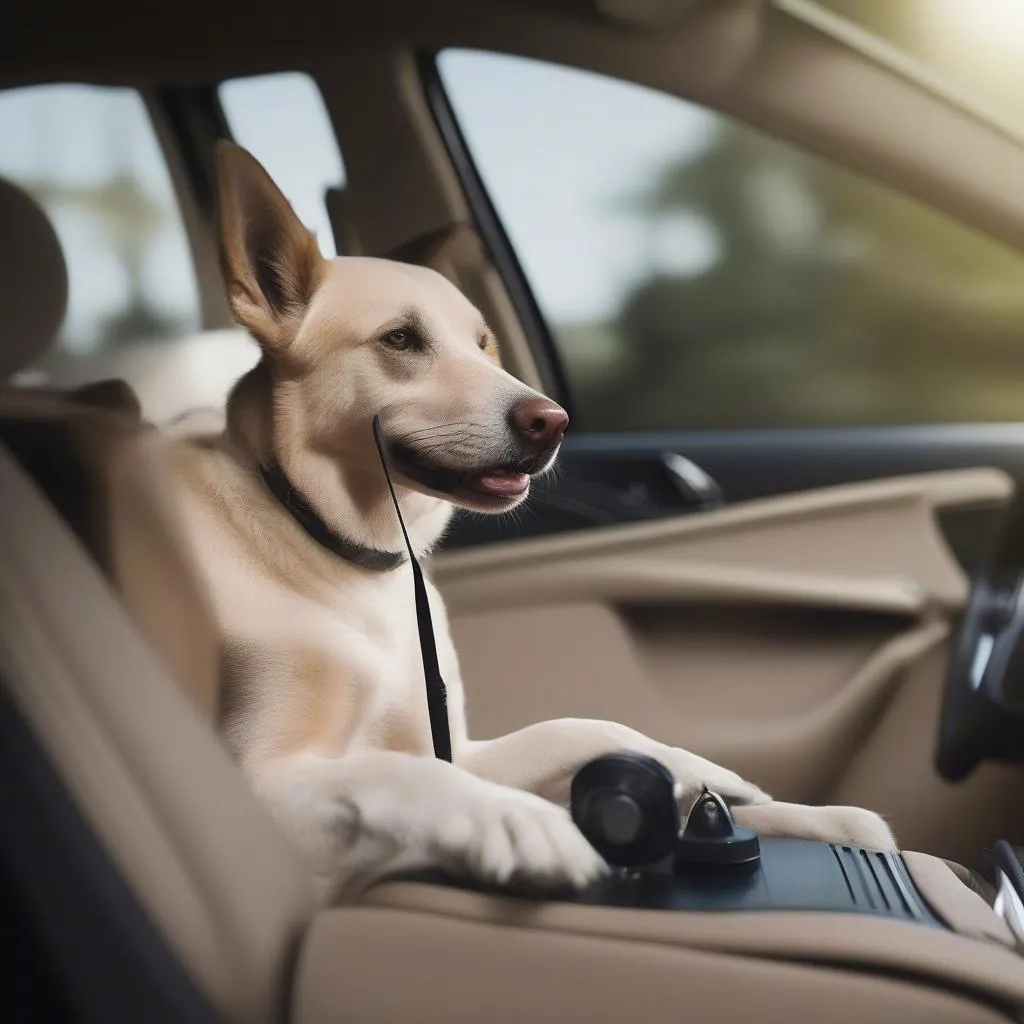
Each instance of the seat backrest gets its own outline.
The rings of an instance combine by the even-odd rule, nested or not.
[[[0,685],[141,908],[222,1020],[260,1024],[281,1019],[296,947],[315,908],[309,873],[251,791],[212,728],[217,698],[218,646],[204,594],[180,535],[155,433],[143,423],[131,390],[108,381],[71,394],[4,388],[0,396]],[[35,337],[2,365],[7,374],[37,357],[46,332],[38,323]],[[0,277],[0,307],[21,301]],[[70,846],[55,853],[73,859],[80,851]]]
[[[5,387],[0,394],[0,441],[23,466],[81,541],[117,591],[134,622],[194,705],[210,718],[216,713],[219,676],[216,636],[201,587],[188,566],[164,479],[147,453],[154,447],[140,443],[146,430],[135,394],[125,383],[115,380],[90,384],[70,393]],[[0,179],[0,220],[6,231],[0,253],[0,379],[13,376],[42,357],[60,333],[68,296],[68,275],[60,241],[44,210],[23,189]]]
[[[82,816],[182,966],[225,1021],[268,1022],[279,1019],[296,946],[314,910],[310,875],[258,801],[206,718],[196,713],[196,692],[190,703],[74,534],[49,504],[42,490],[0,446],[0,675],[5,690],[55,769]],[[177,606],[178,571],[162,576],[178,555],[161,532],[163,509],[147,506],[143,477],[112,492],[116,505],[109,522],[125,524],[129,543],[116,545],[113,563],[146,555],[131,571],[129,590],[147,595],[135,620],[152,624],[160,605],[174,612],[181,672],[207,643]],[[49,422],[32,423],[34,452],[45,451],[57,466],[76,467],[58,499],[84,509],[75,478],[82,467],[62,444],[53,442]],[[172,631],[164,621],[158,633],[169,641]],[[164,578],[171,582],[164,597],[157,598]]]
[[[210,719],[216,714],[219,674],[217,641],[202,589],[189,567],[164,479],[149,454],[154,446],[140,443],[147,429],[135,393],[124,383],[114,380],[89,384],[70,393],[5,387],[0,394],[0,442],[15,456],[85,546],[121,598],[132,619],[185,694]],[[60,242],[44,210],[21,188],[0,179],[0,222],[5,226],[5,244],[0,249],[0,378],[11,377],[43,356],[60,332],[68,296],[68,274]]]
[[[0,401],[0,441],[27,471],[80,540],[119,595],[132,620],[182,690],[208,720],[215,719],[219,684],[218,644],[204,590],[189,565],[165,476],[160,471],[157,439],[140,419],[129,389],[116,381],[62,396],[20,390],[6,393]]]

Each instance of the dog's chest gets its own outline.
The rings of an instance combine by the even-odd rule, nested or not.
[[[361,749],[390,749],[429,754],[431,745],[411,571],[408,566],[381,575],[342,565],[310,581],[301,561],[286,558],[287,550],[260,547],[261,538],[239,537],[228,525],[228,518],[193,500],[185,504],[198,563],[209,589],[223,644],[224,694],[222,726],[226,741],[239,758],[251,764],[304,751],[333,756]],[[430,588],[442,670],[449,684],[449,701],[453,716],[461,715],[461,695],[443,607],[437,594]]]
[[[406,570],[401,570],[383,586],[377,598],[353,614],[350,595],[345,595],[337,605],[338,622],[344,622],[349,640],[356,631],[360,639],[358,653],[347,643],[338,654],[339,661],[353,665],[353,675],[360,679],[362,711],[356,728],[347,743],[349,749],[389,749],[417,753],[431,753],[431,745],[422,662],[411,577]]]
[[[233,721],[225,723],[233,746],[261,759],[306,749],[328,756],[370,749],[390,749],[424,754],[432,752],[411,582],[402,571],[392,580],[370,579],[365,585],[341,587],[326,600],[317,600],[266,582],[247,596],[244,609],[234,606],[226,633],[235,639],[229,647]]]

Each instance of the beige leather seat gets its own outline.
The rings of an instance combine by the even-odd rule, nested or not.
[[[0,872],[69,1001],[101,1021],[362,1022],[443,1021],[447,1024],[644,1021],[726,1022],[754,1017],[760,1022],[897,1020],[919,1024],[996,1024],[1007,1006],[1024,1006],[1024,971],[1005,925],[940,862],[925,856],[912,863],[914,879],[952,931],[822,914],[706,914],[650,912],[550,905],[527,909],[508,901],[408,884],[383,886],[358,906],[314,911],[308,875],[255,799],[216,738],[217,644],[161,484],[159,459],[127,389],[112,382],[69,395],[6,390],[0,398]],[[25,249],[44,254],[32,269],[33,296],[60,297],[64,267],[45,219],[26,212],[24,197],[0,185],[0,223],[10,205],[19,206]],[[31,361],[51,340],[59,320],[57,306],[0,321],[0,350],[11,354],[5,372]],[[0,307],[14,307],[24,296],[0,280]]]
[[[129,887],[117,907],[133,897],[151,929],[151,947],[185,969],[182,977],[221,1020],[262,1022],[280,1018],[298,939],[313,907],[306,871],[254,798],[215,736],[217,647],[200,590],[188,568],[143,423],[128,388],[112,382],[69,394],[3,388],[0,410],[0,674],[12,714],[25,723],[80,815],[75,841],[51,834],[43,853],[54,858],[51,876],[85,879],[77,848],[87,828]],[[0,276],[0,365],[6,377],[38,358],[58,333],[67,291],[66,270],[56,237],[45,216],[24,193],[0,181],[0,223],[14,227],[3,248],[23,253]],[[44,940],[70,977],[92,962],[82,934],[76,938],[58,901],[59,887],[36,887],[27,871],[13,881],[28,902],[26,913],[53,926]],[[94,907],[96,933],[112,906]],[[134,964],[135,978],[144,978],[145,965]]]

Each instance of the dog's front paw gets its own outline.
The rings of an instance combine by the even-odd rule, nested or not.
[[[549,886],[568,885],[581,888],[600,878],[609,868],[577,828],[566,810],[531,794],[483,782],[471,802],[444,812],[437,821],[438,855],[448,868],[466,871],[482,881],[502,884],[514,880]]]
[[[688,751],[678,748],[663,746],[652,755],[671,772],[680,791],[682,810],[686,812],[705,787],[721,796],[730,806],[764,804],[770,801],[771,797],[755,785],[745,780],[736,773]]]
[[[828,841],[840,844],[860,846],[872,849],[895,852],[899,849],[896,839],[888,823],[879,814],[863,808],[848,806],[830,806],[821,808],[823,819],[822,828],[827,834]]]
[[[778,802],[771,802],[766,804],[737,807],[732,814],[738,823],[754,829],[763,835],[807,839],[895,852],[899,848],[891,829],[881,816],[864,808],[844,806],[808,806]]]

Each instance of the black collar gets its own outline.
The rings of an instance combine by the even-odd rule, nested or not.
[[[382,551],[365,546],[337,534],[322,520],[302,494],[291,483],[281,466],[275,461],[269,466],[259,465],[261,475],[268,488],[308,536],[332,553],[361,568],[379,571],[396,569],[406,561],[406,553]]]

